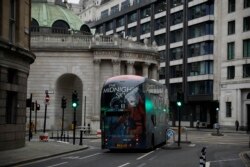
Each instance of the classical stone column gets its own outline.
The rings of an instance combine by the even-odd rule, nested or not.
[[[134,73],[134,66],[133,68],[134,64],[134,61],[127,61],[127,74],[129,75],[133,75]]]
[[[152,79],[158,80],[158,71],[157,73],[158,69],[158,66],[155,64],[152,69]]]
[[[95,59],[94,62],[94,97],[93,110],[94,108],[93,115],[91,116],[97,117],[99,116],[100,106],[100,64],[101,60],[99,59]]]
[[[112,62],[113,66],[113,76],[121,75],[120,74],[120,60],[114,60],[113,58]]]
[[[143,66],[143,76],[147,78],[149,78],[149,67],[150,63],[144,63]]]

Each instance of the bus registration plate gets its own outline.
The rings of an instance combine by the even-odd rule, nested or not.
[[[119,148],[127,148],[127,144],[116,144],[116,147]]]

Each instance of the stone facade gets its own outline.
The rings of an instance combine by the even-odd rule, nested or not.
[[[98,36],[66,34],[62,35],[52,34],[36,34],[31,35],[31,47],[37,58],[35,62],[32,66],[28,81],[28,93],[32,93],[35,100],[41,104],[41,109],[38,113],[38,118],[37,127],[40,131],[43,127],[44,113],[45,107],[44,102],[45,94],[45,90],[48,90],[50,97],[50,103],[48,106],[47,123],[46,128],[52,130],[60,130],[62,117],[61,100],[62,96],[67,97],[67,107],[65,110],[65,129],[69,129],[73,120],[73,109],[71,106],[71,95],[73,90],[77,90],[80,101],[76,112],[77,122],[77,126],[82,126],[90,123],[92,130],[99,130],[100,108],[100,94],[104,81],[110,77],[123,74],[133,74],[147,76],[150,78],[158,79],[158,74],[159,56],[155,47],[144,44],[138,43],[120,38],[116,35],[112,36]]]
[[[29,50],[29,37],[30,5],[31,5],[29,0],[25,0],[23,1],[0,1],[0,70],[0,150],[4,150],[17,148],[21,147],[25,145],[25,136],[26,114],[27,81],[30,65],[34,61],[35,57]],[[9,10],[12,8],[14,10]]]

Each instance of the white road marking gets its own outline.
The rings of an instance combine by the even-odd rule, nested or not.
[[[229,159],[221,160],[209,161],[211,163],[222,162],[231,161],[235,161],[241,159],[239,158],[235,158],[233,159]]]
[[[53,167],[62,165],[67,163],[69,162],[63,162],[61,163],[49,166],[46,167]]]
[[[131,163],[126,163],[124,164],[117,167],[123,167],[130,164]]]
[[[78,158],[80,159],[84,159],[95,156],[100,154],[102,153],[97,153],[95,154],[89,155],[84,157]]]
[[[154,152],[155,151],[152,151],[148,153],[143,155],[143,156],[137,158],[137,160],[139,160],[150,154]]]
[[[210,162],[206,162],[205,166],[208,167],[210,167]]]

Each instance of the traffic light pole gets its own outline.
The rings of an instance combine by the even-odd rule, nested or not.
[[[34,106],[35,112],[35,135],[37,132],[37,101],[35,101],[35,108]]]
[[[32,116],[32,107],[31,109],[32,101],[32,93],[30,96],[30,109],[29,122],[29,141],[30,141],[32,137],[32,133],[31,129],[32,127],[31,128],[32,124],[31,126],[32,122],[31,120]]]
[[[180,107],[176,107],[178,108],[178,147],[180,147],[181,136],[180,132],[181,124],[181,120],[180,122],[181,118],[180,119],[181,116],[180,112],[181,114],[180,109]]]
[[[76,107],[74,107],[74,115],[73,128],[73,145],[75,145],[75,138],[76,124]]]
[[[61,138],[63,136],[64,128],[64,108],[62,108],[62,125],[61,134]]]
[[[45,104],[45,110],[44,123],[43,133],[45,133],[46,129],[46,123],[47,109],[47,104]]]

